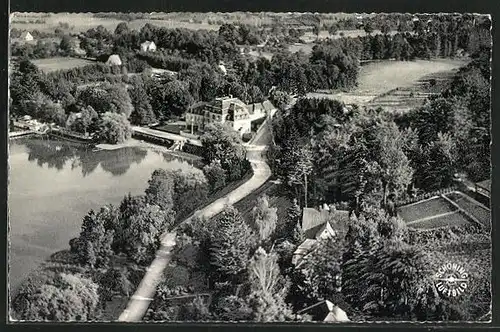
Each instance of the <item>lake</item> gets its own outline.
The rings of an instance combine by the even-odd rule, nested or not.
[[[189,168],[195,169],[190,163],[167,153],[139,147],[128,147],[110,151],[95,151],[76,143],[38,138],[13,140],[9,143],[9,191],[8,202],[10,222],[9,238],[10,242],[10,278],[11,290],[15,290],[32,270],[52,254],[58,251],[69,248],[68,241],[79,234],[82,218],[90,209],[98,209],[107,203],[118,204],[124,196],[130,192],[134,195],[143,193],[152,172],[158,168],[170,169]]]

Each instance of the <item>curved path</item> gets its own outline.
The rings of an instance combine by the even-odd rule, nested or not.
[[[146,273],[134,294],[129,301],[127,307],[119,317],[117,321],[130,322],[139,321],[143,318],[156,291],[157,286],[161,281],[163,277],[163,272],[171,259],[171,251],[175,245],[176,234],[175,231],[164,235],[159,249],[154,260],[148,268]],[[254,191],[265,183],[271,177],[271,170],[265,160],[265,152],[267,145],[247,145],[247,158],[251,163],[253,171],[253,176],[247,181],[228,194],[208,205],[200,210],[196,211],[194,215],[207,218],[211,218],[221,212],[227,204],[231,205],[239,201]],[[190,217],[182,222],[188,222],[192,217]],[[263,131],[270,130],[266,127]],[[262,135],[266,137],[270,137],[270,135]]]

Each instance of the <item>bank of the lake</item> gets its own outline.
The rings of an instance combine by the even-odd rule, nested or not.
[[[82,218],[91,209],[97,209],[105,203],[118,204],[125,195],[130,192],[134,195],[143,193],[152,172],[157,168],[176,169],[189,167],[194,168],[193,164],[198,162],[195,156],[187,159],[178,154],[174,156],[166,150],[138,142],[113,150],[99,150],[66,141],[36,138],[13,140],[9,142],[9,223],[10,227],[9,274],[11,290],[15,290],[29,273],[54,252],[69,248],[68,241],[79,233]]]

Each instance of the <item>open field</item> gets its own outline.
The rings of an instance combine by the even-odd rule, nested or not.
[[[457,211],[450,214],[445,215],[430,219],[425,219],[421,221],[417,221],[408,225],[408,227],[419,229],[431,229],[445,227],[468,225],[470,222],[461,212]]]
[[[30,12],[29,18],[25,17],[16,17],[16,13],[12,15],[12,20],[11,27],[27,31],[37,30],[43,32],[53,32],[61,24],[65,23],[69,24],[72,33],[82,32],[100,25],[104,26],[108,30],[113,31],[122,20],[115,18],[106,18],[96,17],[91,13],[53,13],[48,16],[44,13],[35,14]],[[161,19],[157,17],[147,19],[139,19],[128,22],[130,29],[140,29],[147,23],[162,27],[175,28],[199,29],[212,30],[218,30],[219,25],[212,25],[205,22],[197,23],[193,22],[168,19]]]
[[[415,221],[419,219],[426,218],[436,215],[442,214],[450,212],[457,210],[444,199],[440,197],[404,206],[398,208],[398,213],[401,218],[408,223]]]
[[[317,92],[307,94],[311,97],[337,99],[348,104],[354,104],[370,106],[375,108],[380,106],[390,110],[403,110],[420,105],[429,94],[423,91],[424,87],[430,79],[450,79],[456,71],[467,63],[467,60],[457,59],[435,59],[433,60],[397,61],[390,60],[373,62],[363,65],[360,70],[358,87],[348,92]],[[414,95],[410,95],[412,91]]]
[[[94,62],[89,60],[76,58],[66,57],[53,57],[55,58],[37,59],[31,62],[36,65],[40,70],[46,73],[55,71],[60,70],[68,70],[76,67],[80,67],[85,66],[90,64],[94,64]]]

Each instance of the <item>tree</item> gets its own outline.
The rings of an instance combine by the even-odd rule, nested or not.
[[[187,85],[183,82],[178,80],[174,80],[167,82],[158,82],[154,81],[148,89],[151,97],[151,105],[155,112],[158,119],[167,120],[174,116],[178,116],[184,113],[194,101],[192,96],[188,89]]]
[[[215,192],[224,187],[226,184],[227,177],[226,172],[222,167],[220,160],[214,160],[203,167],[203,171],[207,179],[209,184],[210,184],[211,192]]]
[[[59,45],[60,50],[64,53],[63,54],[69,55],[70,54],[73,52],[74,44],[73,39],[68,35],[63,35],[63,36]]]
[[[156,169],[152,174],[150,180],[148,180],[148,186],[145,191],[146,197],[146,201],[150,204],[154,204],[159,206],[162,210],[168,211],[173,209],[174,181],[172,174],[167,171],[163,169]]]
[[[211,319],[212,315],[210,311],[206,302],[202,297],[198,296],[193,299],[192,302],[182,306],[181,310],[179,314],[180,315],[179,319],[185,321],[207,321]]]
[[[159,248],[162,234],[169,229],[173,223],[173,215],[169,211],[165,211],[156,205],[146,204],[145,207],[135,214],[130,217],[130,225],[125,231],[125,237],[127,240],[126,247],[126,251],[130,258],[139,264],[148,264],[154,257],[155,252]]]
[[[87,321],[95,319],[96,311],[99,300],[98,290],[98,286],[90,280],[78,275],[72,275],[59,273],[56,278],[46,282],[25,297],[27,302],[22,311],[17,313],[22,320],[35,321]]]
[[[386,35],[390,33],[391,31],[391,27],[389,23],[387,22],[386,22],[382,25],[381,30],[382,34]]]
[[[66,123],[66,127],[69,127],[70,129],[84,134],[95,129],[98,118],[98,115],[92,107],[93,106],[89,106],[85,107],[78,108],[80,109],[79,116],[76,116],[78,113],[74,113],[75,117],[70,115]]]
[[[233,181],[241,179],[246,173],[250,167],[249,163],[246,159],[246,151],[242,144],[239,134],[229,127],[218,123],[213,123],[205,127],[205,131],[201,138],[201,142],[203,147],[203,151],[202,155],[206,163],[210,163],[215,160],[219,160],[223,169],[227,172],[228,180]]]
[[[107,112],[102,115],[98,125],[99,129],[99,138],[100,140],[110,144],[117,144],[122,143],[131,138],[132,130],[130,124],[125,115],[109,112]]]
[[[129,33],[129,28],[126,22],[120,22],[115,29],[114,34],[116,35],[120,35]]]
[[[307,207],[308,201],[308,176],[313,172],[312,153],[309,147],[305,146],[298,149],[285,149],[282,159],[283,172],[285,172],[285,180],[288,186],[295,189],[297,185],[302,187],[304,195],[304,206]],[[296,194],[298,195],[298,191],[296,190]]]
[[[291,100],[291,99],[290,95],[284,92],[277,90],[273,90],[271,93],[270,99],[273,104],[279,109],[283,110],[290,104]]]
[[[285,279],[281,276],[278,261],[278,256],[274,253],[268,253],[259,246],[249,264],[248,270],[250,286],[250,294],[248,299],[249,305],[252,310],[252,317],[254,321],[263,322],[271,322],[291,320],[292,316],[291,310],[284,300],[288,290],[288,285]]]
[[[120,84],[111,84],[106,90],[108,94],[109,101],[112,107],[114,112],[125,115],[126,119],[130,116],[133,110],[133,107],[131,99],[127,89],[124,85]]]
[[[228,296],[222,296],[218,298],[216,303],[214,307],[214,315],[216,320],[232,322],[243,321],[247,321],[251,320],[252,316],[252,311],[245,299],[234,295],[230,295]]]
[[[26,100],[32,100],[40,91],[40,86],[42,82],[42,74],[35,65],[34,65],[27,59],[23,59],[19,62],[19,66],[18,70],[13,71],[10,84],[10,91],[11,97],[13,101],[13,105],[18,105],[21,101]]]
[[[171,172],[174,184],[173,199],[173,208],[178,218],[182,218],[188,215],[192,212],[199,206],[205,202],[208,196],[209,190],[207,180],[203,173],[197,170],[195,171],[190,171],[185,169],[182,169]]]
[[[270,207],[269,202],[269,198],[265,195],[258,198],[256,206],[252,210],[252,216],[258,231],[259,236],[261,241],[267,241],[274,232],[276,228],[278,216],[277,215],[277,208]]]
[[[335,299],[341,291],[341,280],[342,282],[341,270],[343,250],[342,239],[340,238],[322,240],[311,254],[303,258],[299,269],[294,270],[293,277],[292,298],[298,307],[311,305],[321,300]]]
[[[426,284],[430,283],[431,268],[423,252],[416,248],[400,242],[396,242],[380,247],[373,258],[373,265],[363,276],[367,283],[367,286],[360,299],[363,304],[363,310],[384,316],[399,317],[403,319],[412,319],[412,315],[420,300],[422,295],[427,289]]]
[[[229,281],[236,284],[241,278],[247,267],[250,251],[253,245],[254,239],[250,229],[243,219],[238,210],[231,206],[227,206],[216,218],[213,223],[213,237],[211,241],[210,256],[210,261],[214,271],[213,275],[216,281]]]
[[[410,162],[406,156],[403,150],[404,139],[394,124],[392,124],[389,128],[381,133],[379,147],[379,153],[378,164],[380,168],[380,175],[383,187],[383,204],[385,208],[387,205],[387,198],[390,193],[394,194],[397,197],[404,193],[412,180],[413,170],[410,166]]]
[[[132,103],[134,108],[131,114],[130,120],[132,124],[137,125],[146,125],[154,123],[156,121],[156,117],[151,106],[149,98],[145,89],[142,81],[138,81],[138,82],[134,84],[132,89],[129,90],[130,95]]]
[[[366,34],[370,35],[374,30],[373,25],[370,21],[363,23],[363,28],[366,33]]]
[[[81,264],[92,267],[102,267],[107,265],[113,253],[112,246],[114,234],[112,227],[117,217],[116,210],[109,206],[105,206],[96,214],[92,209],[83,219],[80,236],[70,242],[71,251],[75,254]]]

